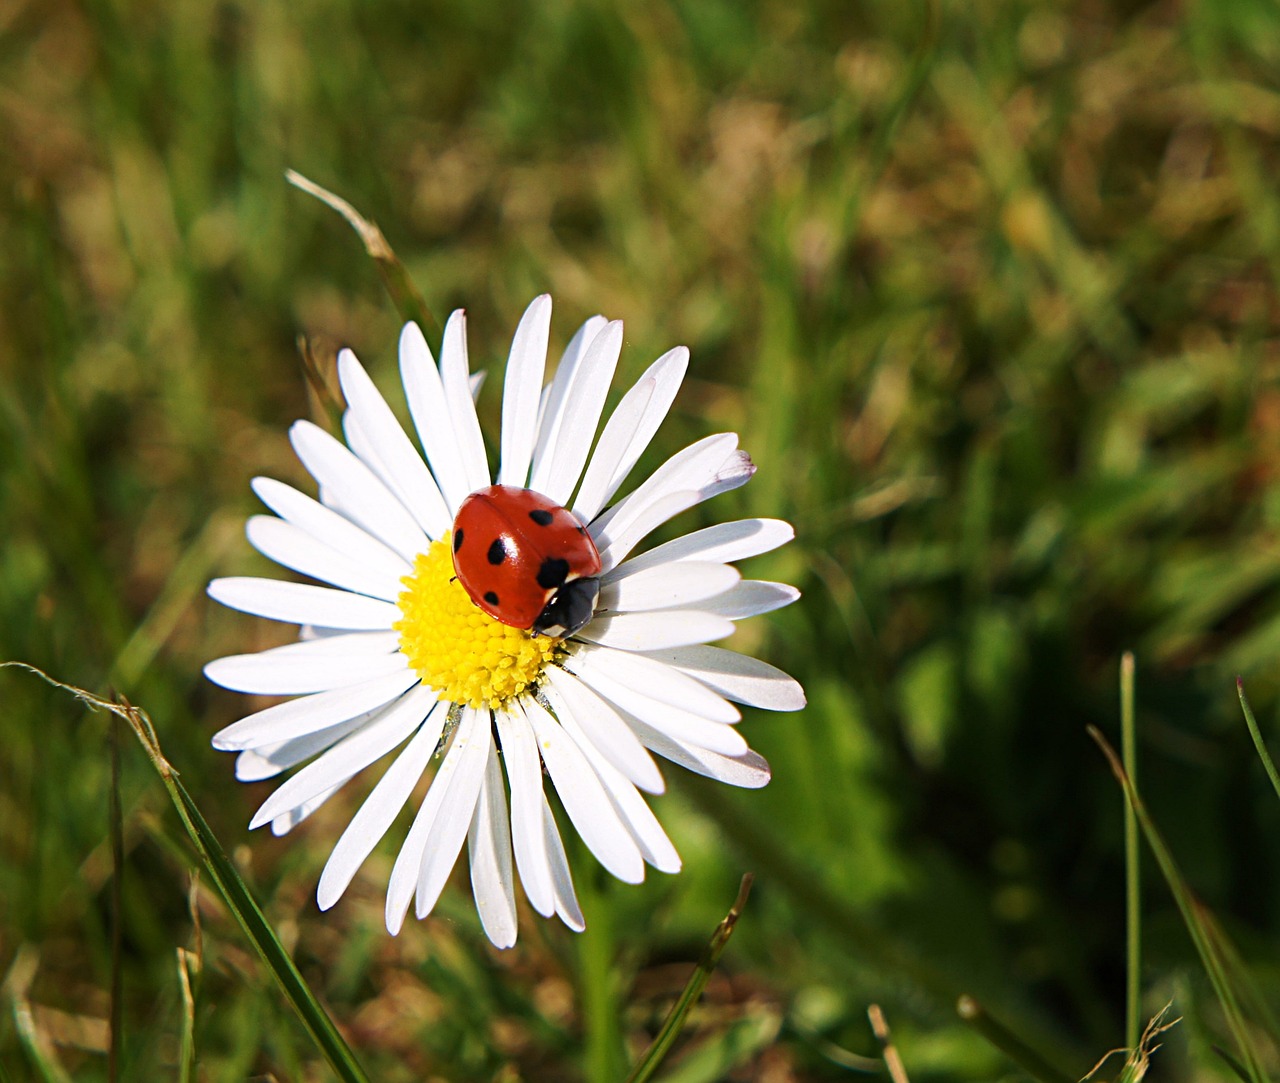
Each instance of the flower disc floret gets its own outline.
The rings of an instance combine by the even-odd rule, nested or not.
[[[438,699],[476,708],[499,708],[527,691],[538,682],[544,667],[562,653],[561,640],[501,624],[477,608],[454,575],[449,534],[444,535],[416,558],[413,573],[401,579],[405,588],[397,600],[402,617],[392,626],[400,635],[400,649],[423,682],[438,692]]]

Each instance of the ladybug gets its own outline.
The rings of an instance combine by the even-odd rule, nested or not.
[[[574,514],[538,492],[509,485],[491,485],[468,495],[457,511],[452,534],[453,560],[456,577],[475,604],[487,614],[504,624],[555,637],[571,636],[591,619],[599,594],[600,556],[590,535]]]

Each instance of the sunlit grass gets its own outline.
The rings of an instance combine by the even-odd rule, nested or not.
[[[632,4],[72,5],[56,1],[9,12],[0,66],[10,183],[0,186],[0,524],[0,655],[146,707],[172,765],[305,979],[373,1079],[606,1078],[626,1071],[658,1032],[746,870],[757,873],[750,904],[663,1069],[680,1078],[836,1079],[882,1053],[865,1011],[882,1004],[910,1080],[1000,1078],[1013,1062],[954,1014],[965,993],[1056,1070],[1076,1079],[1174,1001],[1150,1078],[1234,1079],[1217,1045],[1259,1077],[1280,1073],[1256,1021],[1275,1009],[1280,812],[1250,737],[1273,744],[1280,670],[1280,363],[1275,277],[1280,261],[1280,21],[1262,0],[1173,7],[684,2]],[[284,181],[289,167],[340,193],[381,227],[431,312],[469,309],[474,367],[499,371],[507,329],[535,293],[553,293],[558,335],[597,310],[627,320],[624,378],[679,341],[692,348],[691,374],[651,459],[723,427],[738,430],[760,473],[712,511],[790,518],[799,541],[750,570],[804,588],[799,605],[745,626],[742,645],[798,675],[810,695],[803,715],[746,715],[743,732],[772,762],[775,781],[761,793],[713,793],[673,769],[658,807],[686,869],[635,888],[594,880],[590,856],[573,854],[590,926],[581,938],[523,912],[517,949],[490,951],[460,881],[430,920],[389,939],[380,916],[392,851],[380,848],[338,908],[319,915],[313,891],[328,848],[368,787],[358,780],[285,841],[246,833],[259,798],[207,740],[246,706],[199,676],[208,658],[269,645],[264,626],[206,604],[207,579],[262,568],[240,534],[254,474],[304,482],[283,433],[296,416],[326,417],[297,351],[303,334],[321,382],[347,343],[389,388],[399,314],[349,225]],[[38,681],[0,675],[0,1062],[7,1077],[107,1079],[113,898],[108,726]],[[121,1079],[325,1078],[323,1060],[210,882],[145,756],[121,745]],[[1140,673],[1133,724],[1143,807],[1212,924],[1228,979],[1252,986],[1242,1031],[1146,852],[1138,1015],[1126,977],[1126,849],[1121,794],[1084,727],[1120,738],[1114,671],[1129,649]],[[1231,682],[1240,673],[1258,714],[1242,727]]]

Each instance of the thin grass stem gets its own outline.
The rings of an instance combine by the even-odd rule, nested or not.
[[[620,1019],[613,912],[607,901],[608,881],[602,881],[600,870],[593,869],[583,880],[583,904],[587,919],[587,928],[577,939],[580,991],[585,1046],[583,1053],[584,1076],[589,1080],[614,1080],[620,1077],[625,1063]]]
[[[1130,802],[1124,800],[1124,824],[1126,887],[1126,1017],[1125,1044],[1128,1049],[1136,1050],[1141,1032],[1141,902],[1139,830],[1136,814]],[[1135,712],[1135,662],[1133,652],[1125,652],[1121,657],[1120,678],[1122,759],[1126,773],[1136,787],[1137,763]]]
[[[118,1083],[120,1076],[120,1056],[123,1045],[123,982],[122,949],[124,847],[123,834],[123,818],[120,795],[120,777],[119,730],[121,723],[118,716],[112,714],[108,731],[110,754],[111,784],[109,788],[109,822],[112,868],[110,903],[110,950],[111,958],[107,1078],[112,1083]]]
[[[735,902],[719,924],[685,988],[670,1010],[660,1030],[626,1078],[626,1083],[643,1083],[650,1078],[660,1065],[682,1029],[690,1011],[702,993],[741,916],[751,889],[753,875],[748,873],[743,876]]]
[[[195,1001],[188,961],[190,954],[185,948],[179,947],[175,949],[182,1006],[178,1076],[179,1083],[191,1083],[196,1077],[195,1073],[196,1059],[194,1032]]]

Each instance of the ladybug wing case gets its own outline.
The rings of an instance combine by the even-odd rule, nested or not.
[[[590,620],[598,594],[600,558],[589,535],[573,514],[539,493],[510,486],[491,486],[470,495],[459,510],[454,527],[454,564],[459,580],[477,606],[504,624],[559,636],[570,634]]]

